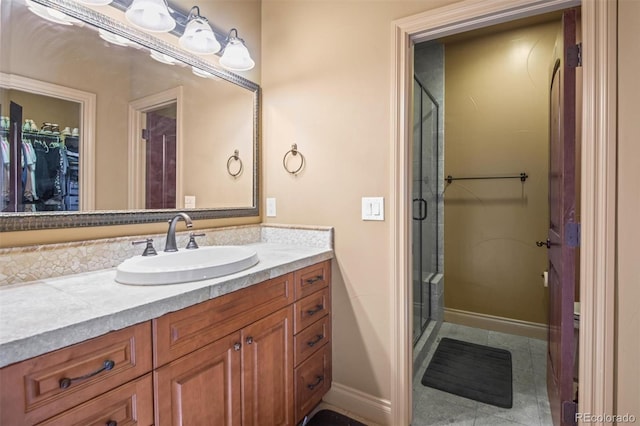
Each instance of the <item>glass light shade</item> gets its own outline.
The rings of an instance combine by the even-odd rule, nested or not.
[[[33,13],[44,19],[54,23],[65,25],[80,25],[83,23],[81,21],[51,8],[29,0],[25,0],[29,10]]]
[[[178,64],[178,61],[174,58],[165,54],[155,51],[151,50],[153,51],[150,51],[150,56],[155,60],[162,63],[170,65],[174,65]]]
[[[134,0],[125,13],[126,18],[130,23],[139,28],[151,32],[169,32],[175,27],[176,23],[169,13],[167,6],[163,0]]]
[[[98,6],[107,5],[111,3],[113,1],[111,0],[76,0],[79,2],[86,5],[94,6]]]
[[[229,70],[234,71],[246,71],[251,69],[255,66],[255,62],[251,58],[248,50],[242,41],[237,38],[231,38],[225,48],[222,56],[220,60],[220,65]]]
[[[180,37],[179,42],[180,46],[186,50],[196,54],[214,54],[220,51],[221,47],[210,26],[206,21],[200,18],[194,18],[189,21],[182,36]]]
[[[206,78],[215,80],[220,81],[221,79],[214,75],[206,71],[200,69],[196,67],[192,67],[192,71],[194,75],[204,78]]]
[[[119,46],[139,48],[142,47],[136,43],[131,41],[126,38],[107,31],[103,29],[98,29],[99,37],[108,42]]]

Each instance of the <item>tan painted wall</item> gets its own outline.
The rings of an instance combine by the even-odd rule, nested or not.
[[[548,224],[548,90],[552,54],[560,23],[556,21],[445,44],[445,177],[517,175],[524,171],[530,176],[524,184],[517,180],[482,180],[454,181],[445,188],[444,242],[446,283],[444,307],[538,323],[547,322],[548,293],[540,276],[547,266],[547,251],[536,246],[535,241],[546,240]]]
[[[640,130],[638,99],[640,99],[640,88],[637,81],[637,71],[640,67],[640,47],[637,30],[640,26],[640,2],[633,0],[619,0],[619,72],[618,76],[619,90],[618,188],[618,248],[616,339],[617,343],[616,410],[617,414],[631,413],[640,419],[640,366],[638,359],[640,352],[640,342],[638,331],[640,327],[640,268],[638,244],[640,240],[640,226],[638,222],[640,207],[640,169],[637,164],[640,157],[640,145],[638,141]]]
[[[329,225],[335,227],[335,258],[333,272],[333,382],[388,400],[395,375],[390,370],[390,357],[394,342],[390,342],[391,249],[389,222],[363,222],[360,217],[362,196],[382,196],[388,201],[390,182],[390,28],[393,20],[443,5],[449,1],[263,1],[262,18],[263,33],[262,44],[263,58],[262,81],[264,93],[263,159],[265,187],[264,196],[277,198],[277,218],[266,218],[267,222]],[[305,169],[297,176],[288,175],[282,167],[283,156],[295,141],[307,160]]]
[[[79,126],[80,105],[77,103],[40,95],[35,95],[31,93],[14,90],[8,90],[8,95],[11,100],[21,105],[29,105],[30,108],[23,108],[23,119],[33,119],[40,128],[43,122],[47,122],[59,124],[61,132],[66,127],[74,128]]]

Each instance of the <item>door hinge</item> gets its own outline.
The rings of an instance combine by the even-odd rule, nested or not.
[[[571,46],[567,48],[566,57],[566,63],[568,67],[576,68],[582,66],[582,43],[578,43],[578,44]]]
[[[576,422],[577,404],[573,401],[562,401],[562,412],[563,424],[571,425],[575,425],[578,423]]]
[[[580,246],[581,240],[581,223],[576,223],[570,222],[565,225],[565,243],[570,247],[575,248]]]
[[[141,136],[143,140],[149,140],[149,133],[148,129],[142,129],[142,136]]]

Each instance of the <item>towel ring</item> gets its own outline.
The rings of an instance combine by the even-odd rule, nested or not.
[[[227,170],[229,174],[233,177],[237,177],[238,176],[242,173],[243,169],[243,165],[242,161],[239,157],[239,152],[236,148],[236,150],[234,150],[234,155],[230,156],[227,162]],[[238,172],[234,173],[231,170],[231,165],[233,161],[237,161],[239,164]]]
[[[301,171],[304,166],[305,162],[305,158],[302,153],[297,150],[297,144],[293,144],[290,150],[284,155],[283,160],[283,166],[286,171],[290,174],[295,175]],[[298,168],[294,170],[290,170],[287,166],[287,158],[291,153],[291,156],[295,156],[299,155],[301,160]]]

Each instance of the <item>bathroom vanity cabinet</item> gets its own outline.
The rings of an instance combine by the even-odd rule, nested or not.
[[[330,260],[238,290],[154,319],[0,369],[0,424],[15,425],[45,424],[155,425],[199,424],[205,418],[208,424],[241,425],[295,425],[318,404],[331,385]]]

